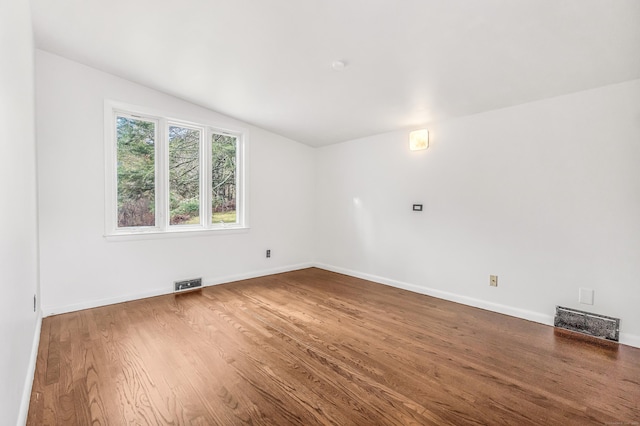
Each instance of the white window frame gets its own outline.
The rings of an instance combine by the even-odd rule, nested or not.
[[[222,234],[248,231],[247,210],[246,160],[248,143],[248,130],[240,128],[229,129],[225,126],[202,124],[202,120],[187,120],[146,108],[109,100],[105,100],[105,151],[105,235],[106,239],[117,238],[140,238],[193,235],[193,233],[211,233]],[[155,136],[155,226],[133,227],[118,227],[117,184],[117,160],[116,119],[117,115],[156,123]],[[200,224],[170,225],[169,210],[169,126],[183,127],[200,131]],[[212,223],[211,188],[212,184],[211,167],[211,142],[213,134],[223,134],[233,136],[237,139],[236,155],[236,223]]]
[[[207,221],[203,222],[204,214],[207,207],[203,205],[206,200],[206,186],[207,180],[206,159],[205,154],[206,150],[206,140],[208,133],[206,127],[202,126],[189,124],[174,120],[167,120],[166,125],[166,133],[167,135],[164,146],[164,156],[165,160],[163,168],[166,174],[169,170],[169,127],[173,126],[200,131],[199,160],[200,177],[199,180],[200,185],[199,192],[199,197],[200,201],[199,212],[200,224],[179,225],[171,225],[169,216],[165,214],[166,216],[164,225],[165,229],[178,229],[182,228],[188,230],[192,228],[202,227],[207,225]],[[169,202],[170,184],[167,173],[166,180],[166,194],[162,194],[167,204],[163,209],[164,214],[169,211]]]

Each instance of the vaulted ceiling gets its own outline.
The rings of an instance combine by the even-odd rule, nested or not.
[[[411,128],[446,119],[509,106],[624,81],[640,78],[640,0],[166,0],[31,0],[37,47],[162,91],[312,146],[320,146],[398,129]],[[332,70],[331,63],[340,60],[346,65],[341,71]]]

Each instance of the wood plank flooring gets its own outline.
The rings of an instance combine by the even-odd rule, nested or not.
[[[449,425],[483,424],[536,425],[640,424],[640,349],[615,345],[599,345],[557,334],[553,328],[313,268],[217,286],[186,294],[163,296],[44,318],[28,420],[29,425]]]

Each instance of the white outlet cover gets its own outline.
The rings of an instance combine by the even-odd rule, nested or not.
[[[594,305],[594,291],[593,289],[585,288],[580,288],[579,291],[579,303],[590,305]]]

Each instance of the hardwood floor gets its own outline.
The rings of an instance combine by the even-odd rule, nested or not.
[[[533,425],[640,424],[640,350],[622,345],[599,345],[556,334],[553,328],[313,268],[212,287],[188,294],[163,296],[44,318],[28,420],[28,425],[166,425],[170,424],[219,425],[253,424],[290,425],[439,425],[492,424]]]

